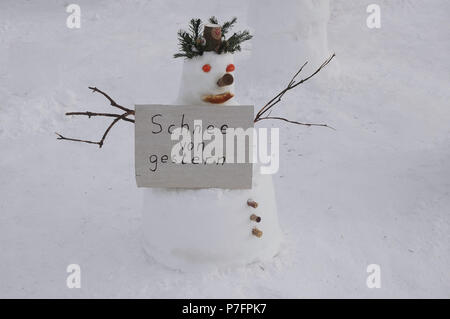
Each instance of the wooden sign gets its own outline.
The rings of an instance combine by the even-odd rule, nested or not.
[[[253,106],[240,106],[200,105],[196,106],[164,105],[135,105],[135,167],[136,179],[138,187],[183,188],[208,188],[249,189],[252,185],[252,169],[251,156],[253,132]]]

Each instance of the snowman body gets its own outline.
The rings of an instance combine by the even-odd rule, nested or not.
[[[171,268],[186,271],[195,271],[207,268],[219,268],[249,264],[254,262],[271,260],[279,251],[282,235],[279,226],[274,188],[271,175],[262,175],[255,163],[253,173],[252,189],[237,190],[212,188],[208,189],[184,189],[144,188],[143,193],[143,232],[144,246],[147,253],[161,263]],[[207,104],[211,107],[220,107],[224,105],[238,105],[235,98],[234,79],[230,84],[230,77],[234,71],[233,54],[218,54],[214,52],[206,52],[202,55],[184,61],[179,94],[174,104],[179,105],[192,105]],[[254,208],[247,205],[249,199],[256,201],[259,207]],[[262,220],[258,223],[249,218],[253,214],[259,216]],[[263,232],[261,237],[255,236],[253,232],[254,227]],[[225,77],[229,81],[223,84],[220,80]]]

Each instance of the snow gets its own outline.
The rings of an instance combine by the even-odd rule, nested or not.
[[[338,130],[296,127],[272,121],[263,124],[280,127],[281,148],[280,171],[274,177],[280,223],[286,240],[279,255],[271,261],[233,269],[187,274],[173,271],[146,257],[140,237],[142,192],[135,186],[132,124],[124,123],[113,130],[101,151],[92,145],[55,141],[55,131],[74,137],[99,138],[108,121],[100,119],[64,118],[63,113],[70,110],[111,111],[104,98],[89,91],[86,86],[94,85],[108,92],[125,106],[172,101],[177,92],[182,62],[171,57],[176,51],[176,31],[185,28],[190,17],[217,15],[221,20],[238,15],[237,30],[255,26],[249,22],[254,8],[236,0],[224,2],[158,0],[150,1],[77,1],[82,11],[82,29],[67,29],[64,1],[4,1],[0,2],[0,241],[0,297],[111,297],[186,298],[205,297],[266,298],[331,297],[450,297],[450,224],[449,107],[450,66],[447,61],[450,33],[447,20],[450,4],[444,0],[377,1],[382,9],[381,29],[367,29],[367,2],[335,0],[329,3],[327,48],[310,38],[307,45],[295,36],[286,47],[296,47],[303,52],[280,48],[284,59],[269,56],[257,71],[249,61],[257,40],[245,46],[242,53],[235,56],[235,64],[241,66],[236,82],[236,91],[240,102],[260,105],[273,96],[304,61],[303,51],[319,49],[326,57],[327,49],[336,52],[337,60],[310,82],[285,97],[276,112],[302,121],[325,122]],[[66,288],[66,266],[73,263],[80,264],[82,272],[82,289]],[[368,264],[381,265],[382,289],[369,289],[366,285]],[[282,24],[283,14],[261,7],[261,14],[270,15],[272,25]],[[267,69],[264,81],[253,74]],[[311,60],[305,75],[317,64]],[[323,10],[318,10],[318,19],[323,22]],[[323,43],[323,35],[316,40]]]

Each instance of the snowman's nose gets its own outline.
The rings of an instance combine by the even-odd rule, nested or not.
[[[226,73],[217,81],[217,85],[220,87],[231,85],[234,81],[234,79],[232,75],[228,73]]]

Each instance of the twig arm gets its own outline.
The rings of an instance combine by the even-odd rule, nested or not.
[[[124,113],[119,117],[113,120],[106,130],[99,143],[99,145],[100,149],[103,145],[105,139],[113,126],[122,119],[124,119],[128,114],[129,113]]]
[[[54,133],[59,137],[56,139],[60,140],[64,140],[77,142],[81,142],[91,144],[98,144],[100,149],[102,147],[107,136],[110,131],[115,124],[129,115],[128,113],[124,113],[118,117],[113,120],[104,133],[100,141],[96,142],[96,141],[85,140],[79,139],[69,138],[65,137],[58,133]]]
[[[287,122],[293,124],[311,127],[311,126],[326,127],[334,130],[336,129],[326,124],[307,123],[300,122],[286,119],[287,118],[266,116],[267,117],[263,117],[258,121],[265,120],[279,120]]]
[[[133,123],[136,121],[127,117],[135,115],[135,111],[131,109],[122,106],[116,103],[109,95],[95,87],[89,87],[93,92],[97,92],[101,94],[106,97],[109,101],[111,105],[126,112],[122,114],[110,113],[99,113],[87,111],[85,112],[70,112],[66,113],[67,116],[76,115],[83,116],[87,116],[88,118],[100,116],[101,117],[110,117],[114,118],[114,119],[107,128],[104,133],[100,141],[95,141],[79,139],[71,138],[66,137],[58,133],[54,133],[58,136],[57,139],[59,140],[63,140],[93,144],[99,145],[100,149],[103,145],[105,140],[113,126],[121,120]]]
[[[288,90],[290,90],[295,82],[296,77],[301,73],[304,68],[308,63],[309,62],[305,62],[295,74],[292,78],[287,87],[284,89],[268,102],[265,104],[257,114],[257,118],[260,117],[270,109],[276,104],[281,101],[281,99]]]
[[[121,116],[120,114],[110,113],[98,113],[87,111],[85,112],[69,112],[65,114],[68,116],[76,116],[78,115],[83,116],[87,116],[88,118],[95,117],[100,117],[98,116],[107,117],[116,117],[116,118]],[[132,119],[126,118],[123,118],[124,121],[127,121],[132,123],[136,122]]]
[[[58,137],[56,138],[59,140],[64,140],[77,142],[81,142],[91,144],[99,144],[99,142],[78,139],[70,138],[65,137],[60,134],[55,132],[55,133]]]
[[[280,120],[288,122],[293,124],[309,126],[320,126],[333,128],[325,124],[321,124],[305,123],[294,121],[281,117],[271,117],[270,115],[273,110],[274,106],[280,102],[285,94],[289,91],[295,88],[301,84],[307,81],[313,77],[329,64],[335,56],[334,52],[328,59],[323,62],[321,66],[317,69],[310,75],[296,83],[296,78],[302,71],[308,62],[304,63],[300,68],[294,75],[291,80],[286,87],[265,104],[258,112],[254,120],[254,124],[262,120]],[[268,112],[268,115],[264,115]]]
[[[117,107],[118,108],[130,114],[134,114],[134,110],[129,109],[116,103],[110,96],[96,87],[89,87],[93,92],[97,92],[101,94],[106,98],[109,100],[111,106]]]

